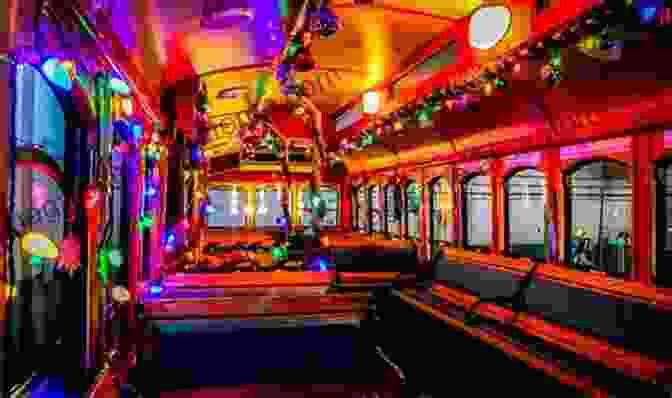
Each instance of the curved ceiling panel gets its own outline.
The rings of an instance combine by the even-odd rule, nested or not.
[[[191,57],[191,61],[197,74],[203,74],[214,70],[236,66],[246,65],[255,63],[253,35],[250,32],[244,31],[236,27],[232,27],[224,30],[201,30],[190,34],[186,39],[186,47]]]

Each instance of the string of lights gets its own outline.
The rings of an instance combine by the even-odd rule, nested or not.
[[[376,118],[355,138],[341,140],[338,153],[342,155],[363,149],[373,144],[380,143],[384,136],[403,134],[404,130],[413,127],[428,127],[432,125],[434,116],[441,112],[479,111],[478,103],[481,97],[494,95],[496,92],[510,89],[510,83],[521,71],[521,64],[527,61],[541,61],[538,77],[549,88],[556,87],[565,77],[561,48],[575,47],[587,51],[599,50],[617,52],[623,45],[625,27],[636,29],[654,29],[669,25],[665,16],[671,14],[667,8],[642,9],[630,2],[621,2],[615,1],[595,8],[549,33],[530,42],[523,43],[500,57],[493,63],[486,65],[478,65],[462,76],[457,76],[444,86],[433,90],[429,95],[416,99],[385,116]]]

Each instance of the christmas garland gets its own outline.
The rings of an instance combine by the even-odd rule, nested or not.
[[[644,28],[651,24],[643,20],[638,9],[632,3],[616,1],[594,9],[533,43],[524,43],[500,58],[491,65],[474,67],[467,75],[455,79],[444,87],[435,89],[431,94],[403,106],[386,117],[373,121],[355,139],[345,139],[341,141],[338,153],[342,155],[363,149],[371,145],[381,142],[381,138],[388,135],[397,134],[410,127],[430,127],[435,114],[441,111],[479,111],[479,97],[493,95],[496,90],[503,90],[509,87],[506,77],[520,72],[520,62],[527,59],[542,60],[543,64],[539,71],[539,78],[549,88],[556,87],[565,77],[560,49],[575,46],[585,54],[589,50],[606,52],[621,49],[624,38],[625,25],[629,27]],[[657,14],[667,15],[665,9],[660,9]]]

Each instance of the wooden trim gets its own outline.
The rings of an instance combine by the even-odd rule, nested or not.
[[[531,367],[542,371],[548,375],[557,379],[564,384],[573,386],[580,390],[590,393],[594,397],[608,397],[607,392],[595,386],[590,378],[586,377],[581,377],[557,366],[532,355],[530,353],[509,341],[503,336],[487,332],[474,327],[467,326],[460,320],[455,319],[440,311],[411,297],[403,292],[393,291],[393,293],[403,301],[427,313],[451,326],[461,330],[472,336],[477,338],[485,343],[500,349],[513,358],[522,361]]]
[[[292,286],[311,286],[328,285],[333,278],[333,272],[308,272],[251,272],[227,274],[177,274],[171,275],[166,278],[165,283],[183,287],[205,287],[209,288],[222,287],[234,288],[267,287]]]
[[[262,297],[257,297],[247,300],[238,298],[234,301],[224,302],[225,301],[211,302],[207,301],[195,302],[145,303],[145,317],[163,319],[182,319],[190,317],[206,318],[210,319],[219,318],[247,316],[272,315],[280,316],[285,315],[300,315],[319,314],[324,315],[337,313],[341,314],[357,312],[365,312],[368,308],[368,303],[364,300],[342,300],[334,302],[326,296],[308,296],[304,298],[277,300],[268,300]]]
[[[570,269],[565,266],[554,264],[540,264],[536,271],[537,278],[543,279],[559,283],[566,286],[584,289],[599,294],[622,299],[626,299],[647,304],[661,310],[672,311],[672,289],[668,289],[649,286],[637,281],[629,281]],[[520,260],[494,255],[477,253],[454,248],[445,247],[441,250],[445,256],[451,259],[464,262],[466,266],[470,266],[493,269],[499,271],[512,273],[521,276],[525,274],[531,266],[531,260]]]
[[[574,330],[547,322],[540,318],[524,314],[516,314],[509,309],[492,304],[483,303],[473,311],[486,318],[509,324],[527,334],[541,339],[547,343],[582,356],[613,369],[617,369],[629,376],[650,382],[655,382],[672,369],[672,364],[665,364],[635,352],[624,350],[609,343],[604,340],[580,334]],[[431,288],[434,294],[454,305],[465,308],[470,308],[479,301],[477,297],[460,291],[443,286],[435,285]]]

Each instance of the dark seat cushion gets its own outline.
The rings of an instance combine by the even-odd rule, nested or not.
[[[613,344],[635,351],[642,352],[657,358],[668,360],[672,359],[672,348],[667,342],[667,334],[672,326],[672,313],[628,298],[620,298],[597,293],[585,288],[567,285],[558,281],[536,278],[526,290],[524,295],[528,311],[545,319],[563,326],[577,329],[584,333],[606,339]],[[447,286],[461,289],[483,298],[510,296],[516,291],[519,284],[520,277],[508,272],[481,267],[476,264],[467,264],[448,258],[441,254],[435,264],[434,276],[436,282]]]

